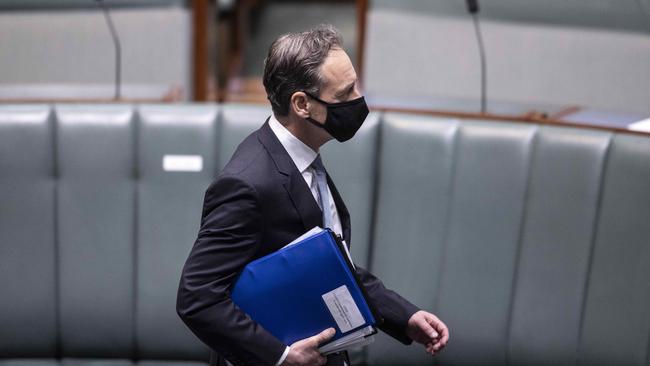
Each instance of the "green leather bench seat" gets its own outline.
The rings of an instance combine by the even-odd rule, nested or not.
[[[213,106],[184,106],[177,111],[163,106],[146,106],[137,110],[129,105],[63,105],[52,108],[48,106],[0,106],[0,164],[3,172],[0,176],[0,266],[1,270],[0,363],[4,366],[124,366],[134,364],[182,366],[206,365],[208,349],[195,339],[175,314],[175,296],[180,270],[198,229],[203,191],[216,172],[215,159],[217,108]],[[162,174],[162,154],[196,154],[203,157],[204,170],[200,174],[179,172]]]
[[[505,364],[505,348],[507,344],[507,323],[512,295],[512,287],[517,261],[517,253],[522,215],[525,206],[530,157],[532,152],[531,143],[538,130],[537,126],[481,123],[465,124],[458,132],[451,200],[448,210],[447,232],[436,307],[448,323],[455,324],[458,334],[457,344],[451,344],[449,354],[444,355],[446,360],[457,359],[467,364],[488,363]],[[472,348],[474,352],[458,352]]]
[[[362,352],[353,352],[354,364],[379,365],[650,365],[650,136],[520,123],[465,120],[411,114],[371,113],[356,138],[347,144],[330,143],[322,149],[323,160],[352,213],[352,255],[356,263],[369,268],[392,287],[418,305],[439,315],[451,327],[451,343],[439,356],[430,359],[419,346],[406,347],[384,335]],[[175,297],[180,271],[197,233],[204,191],[245,136],[262,124],[270,112],[268,107],[239,104],[187,105],[1,105],[0,113],[0,366],[199,366],[208,363],[208,348],[196,339],[175,314]]]
[[[54,149],[52,112],[47,105],[28,106],[3,106],[0,111],[0,192],[0,359],[15,357],[51,358],[56,355],[58,327],[57,312],[56,253],[55,240],[55,166],[53,156]]]
[[[388,284],[413,299],[418,305],[434,310],[452,328],[452,341],[436,361],[443,365],[503,364],[522,365],[583,365],[600,364],[647,365],[650,316],[650,231],[648,227],[650,194],[650,138],[587,130],[518,124],[463,121],[388,113],[383,118],[377,221],[371,268]],[[428,364],[433,362],[419,349],[406,349],[384,336],[369,348],[368,360],[371,365]],[[619,228],[613,236],[611,226]]]
[[[520,254],[514,291],[510,329],[509,352],[510,360],[515,363],[546,364],[570,364],[574,362],[581,329],[580,321],[596,218],[598,198],[605,159],[605,154],[610,143],[611,134],[546,128],[540,131],[531,166],[531,180],[522,230]],[[561,331],[557,331],[555,324],[561,325]]]
[[[138,156],[137,215],[137,262],[136,331],[139,349],[138,357],[148,359],[175,359],[206,360],[206,349],[198,347],[194,336],[175,313],[176,291],[183,260],[178,260],[187,256],[198,230],[201,215],[203,194],[217,171],[216,163],[217,123],[218,107],[205,105],[192,107],[160,106],[144,106],[139,109],[138,119],[139,125],[137,151]],[[200,159],[201,170],[188,166],[183,170],[181,166],[172,171],[166,170],[162,163],[169,156],[184,159]]]
[[[135,171],[133,110],[127,106],[58,106],[56,110],[56,163],[58,176],[56,194],[58,293],[58,300],[61,353],[73,357],[110,357],[131,358],[135,355],[134,344],[135,264],[134,248],[135,218]]]
[[[594,244],[591,255],[591,268],[587,286],[586,302],[583,311],[583,327],[579,347],[579,365],[610,365],[615,364],[650,365],[650,241],[650,188],[650,145],[647,137],[618,135],[613,137],[603,178]]]

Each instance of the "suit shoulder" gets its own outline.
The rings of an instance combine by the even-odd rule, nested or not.
[[[240,181],[241,184],[248,186],[254,189],[264,185],[272,173],[275,166],[272,159],[265,148],[259,140],[257,136],[257,132],[254,132],[247,137],[243,141],[237,148],[228,162],[217,176],[213,184],[223,180],[232,181]]]
[[[219,175],[238,175],[256,165],[254,164],[261,158],[263,158],[262,154],[266,151],[257,137],[257,131],[247,136],[238,146],[235,151],[226,164]]]

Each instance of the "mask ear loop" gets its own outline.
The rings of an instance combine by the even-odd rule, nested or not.
[[[316,126],[320,128],[325,129],[324,124],[317,121],[310,117],[307,117],[306,120]],[[304,91],[303,91],[306,95],[315,100],[323,104],[327,107],[329,104],[308,92]]]
[[[359,97],[359,98],[347,101],[342,102],[332,103],[326,102],[319,98],[314,96],[310,93],[303,91],[306,95],[315,100],[325,105],[326,107],[331,108],[335,108],[344,106],[353,105],[360,103],[364,100],[364,96]]]
[[[306,95],[315,100],[321,103],[322,104],[326,105],[326,106],[330,104],[331,103],[326,102],[310,93],[305,91],[303,91]]]

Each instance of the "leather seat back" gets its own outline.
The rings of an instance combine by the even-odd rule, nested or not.
[[[134,111],[130,105],[73,105],[56,107],[57,164],[58,170],[57,195],[58,292],[62,357],[113,357],[134,358],[135,260],[135,201],[136,183]]]
[[[615,364],[638,365],[650,364],[650,285],[650,210],[650,138],[643,136],[616,135],[613,139],[609,148],[605,174],[603,176],[593,251],[591,255],[590,274],[586,284],[587,292],[579,348],[579,365],[611,365]]]
[[[270,108],[262,106],[253,106],[242,104],[226,104],[221,108],[220,115],[220,130],[218,148],[218,169],[221,170],[228,162],[238,146],[244,139],[248,135],[262,126],[271,113]]]
[[[384,114],[380,145],[379,188],[371,269],[390,286],[419,306],[437,313],[450,326],[453,342],[436,358],[440,364],[466,365],[479,364],[639,364],[647,363],[650,322],[650,275],[649,228],[644,222],[650,217],[647,206],[650,183],[650,138],[599,131],[514,123],[498,123],[446,120],[442,118],[396,114]],[[419,347],[406,348],[383,336],[367,349],[369,365],[426,364],[433,362]],[[614,342],[612,328],[623,334]]]
[[[28,355],[32,357],[52,357],[56,356],[57,336],[57,305],[56,264],[57,256],[55,239],[56,219],[54,144],[53,124],[50,107],[45,105],[21,106],[6,105],[0,107],[0,326],[0,359]]]
[[[589,270],[589,264],[596,225],[599,197],[607,153],[611,138],[611,133],[563,128],[544,127],[540,130],[531,164],[529,189],[523,223],[511,318],[509,344],[509,362],[515,364],[575,364],[581,325],[581,317]]]
[[[387,287],[394,289],[419,307],[432,309],[436,302],[443,255],[443,248],[451,183],[454,151],[459,125],[457,120],[401,114],[385,114],[381,130],[380,155],[377,207],[370,270],[382,280]],[[373,365],[420,364],[431,361],[422,351],[413,347],[406,347],[382,334],[373,345],[369,347],[368,362]]]
[[[355,139],[342,145],[332,141],[322,148],[323,160],[352,213],[352,253],[356,262],[367,267],[393,289],[421,307],[439,315],[451,328],[452,342],[434,361],[442,365],[504,364],[647,365],[650,322],[650,224],[650,137],[535,124],[462,120],[411,114],[371,114]],[[175,313],[175,298],[180,272],[198,228],[204,191],[246,135],[260,127],[271,110],[266,106],[226,105],[133,106],[128,105],[0,106],[0,366],[130,366],[136,361],[148,366],[161,362],[189,366],[207,361],[208,350],[185,327]],[[427,364],[434,362],[419,346],[405,347],[382,334],[366,353],[353,353],[353,359],[370,365]]]
[[[530,164],[538,128],[532,125],[480,122],[464,122],[459,130],[456,142],[453,177],[442,261],[437,301],[433,308],[446,323],[453,324],[453,341],[440,356],[441,362],[455,362],[465,364],[505,364],[510,308],[518,256],[518,249],[526,199]]]
[[[138,150],[137,159],[138,167],[136,259],[137,292],[136,297],[136,333],[139,358],[164,359],[207,360],[209,349],[199,342],[177,315],[175,309],[177,288],[184,260],[188,255],[199,228],[204,191],[216,174],[216,156],[218,107],[209,105],[165,106],[143,106],[139,109]]]

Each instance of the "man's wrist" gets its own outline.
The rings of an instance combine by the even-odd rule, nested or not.
[[[280,366],[286,359],[290,351],[290,346],[287,346],[285,349],[285,350],[279,360],[275,365],[276,366]]]

